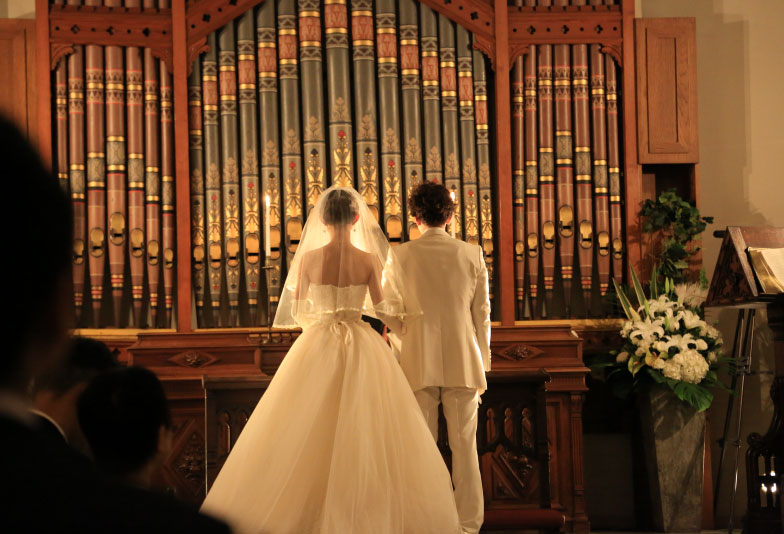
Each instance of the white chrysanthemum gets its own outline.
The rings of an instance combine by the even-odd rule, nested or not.
[[[623,363],[627,361],[629,357],[629,356],[628,352],[623,351],[625,352],[620,352],[616,357],[616,362],[619,363]]]
[[[662,369],[665,367],[667,360],[661,357],[656,359],[651,363],[651,367],[655,369]]]
[[[693,283],[691,284],[677,284],[674,289],[675,292],[678,298],[678,302],[685,304],[687,306],[695,308],[702,306],[707,296],[708,291],[707,288],[702,288],[699,284]]]
[[[669,360],[664,362],[661,368],[662,373],[665,377],[670,378],[676,380],[682,380],[681,370],[681,366],[677,363]]]

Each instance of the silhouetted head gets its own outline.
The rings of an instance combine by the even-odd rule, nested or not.
[[[3,248],[7,258],[4,293],[5,302],[12,303],[12,311],[2,322],[3,351],[0,357],[0,388],[23,390],[28,387],[29,379],[55,364],[62,355],[72,321],[71,294],[71,254],[73,225],[70,202],[55,178],[42,162],[36,152],[18,129],[6,119],[0,118],[0,159],[3,163],[0,173],[4,189],[3,195],[7,200],[0,211],[4,236]]]
[[[108,474],[122,478],[131,477],[148,466],[162,455],[166,432],[171,428],[171,418],[163,386],[155,374],[143,367],[128,367],[110,371],[97,376],[86,388],[79,401],[79,421],[98,467]]]

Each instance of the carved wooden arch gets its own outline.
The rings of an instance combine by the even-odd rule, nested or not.
[[[495,13],[493,8],[487,3],[477,0],[417,0],[418,2],[431,8],[472,33],[475,37],[474,48],[482,52],[490,59],[493,70],[495,69],[496,58],[495,43]]]
[[[209,34],[264,2],[266,0],[201,0],[187,10],[188,58],[190,63],[200,54],[207,51],[206,39]],[[489,5],[478,0],[416,0],[427,6],[468,30],[475,36],[474,48],[484,53],[491,61],[493,68],[495,68],[495,34],[494,11]]]
[[[605,45],[600,43],[601,46],[600,51],[607,54],[615,60],[616,66],[623,67],[622,52],[622,47],[621,43]],[[510,46],[510,68],[512,68],[516,59],[522,56],[523,57],[528,54],[530,46],[537,43],[519,43]],[[583,44],[579,42],[573,42],[572,44]],[[545,45],[550,43],[541,43]]]
[[[49,26],[50,56],[49,66],[52,71],[62,58],[73,52],[73,45],[86,45],[133,46],[150,48],[154,56],[164,61],[168,71],[173,73],[173,30],[171,9],[110,7],[104,6],[62,5],[49,5],[48,28]]]

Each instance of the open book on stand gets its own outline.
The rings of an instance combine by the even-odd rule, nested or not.
[[[759,283],[762,293],[771,294],[784,293],[784,248],[771,248],[753,247],[749,246],[747,250],[753,269]]]

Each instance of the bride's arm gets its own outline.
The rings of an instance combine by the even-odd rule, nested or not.
[[[390,250],[387,266],[382,270],[381,263],[377,260],[373,262],[369,284],[370,295],[373,302],[376,314],[384,321],[392,332],[398,334],[405,334],[405,322],[406,310],[401,297],[392,278],[396,269],[395,265],[394,252]]]

